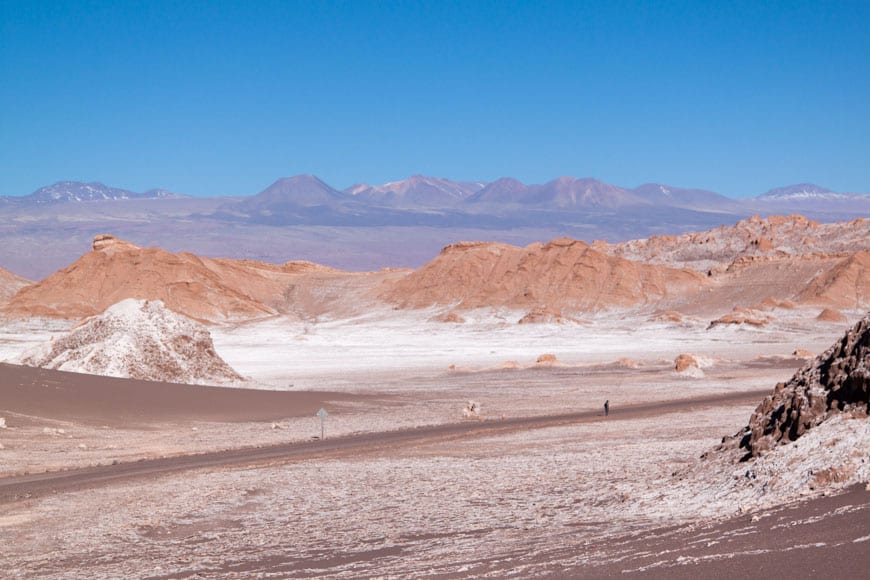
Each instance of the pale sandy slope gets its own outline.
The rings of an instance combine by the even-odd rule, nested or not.
[[[0,306],[1,306],[23,287],[28,286],[31,282],[0,267]]]

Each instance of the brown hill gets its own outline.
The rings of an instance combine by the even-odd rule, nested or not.
[[[187,253],[173,254],[158,248],[142,248],[107,235],[96,236],[91,251],[69,266],[20,292],[7,305],[6,310],[14,314],[66,318],[82,318],[100,313],[113,304],[128,298],[162,300],[169,309],[199,320],[215,320],[263,316],[275,312],[266,305],[238,289],[239,284],[228,284],[227,280],[239,282],[240,275],[256,276],[256,272],[244,267],[225,267],[217,261],[202,259]]]
[[[870,277],[862,265],[867,251],[854,254],[744,255],[726,266],[716,267],[709,272],[707,288],[684,302],[667,305],[683,313],[704,316],[717,316],[734,308],[770,311],[779,309],[792,310],[797,304],[825,306],[844,309],[867,308],[870,304]]]
[[[22,288],[31,284],[30,281],[18,276],[0,267],[0,304],[4,303],[14,295]]]
[[[308,262],[289,262],[283,265],[274,265],[255,261],[201,258],[189,253],[173,254],[158,248],[142,248],[109,235],[95,237],[92,251],[49,277],[18,292],[3,310],[9,314],[23,316],[41,316],[77,319],[101,313],[111,305],[128,298],[160,300],[171,310],[200,321],[216,321],[262,317],[293,308],[294,299],[301,293],[308,295],[317,293],[305,288],[318,284],[317,277],[353,276]]]
[[[837,308],[850,309],[862,309],[870,306],[870,251],[865,250],[856,252],[842,260],[832,268],[816,276],[800,294],[800,299],[806,302],[819,303]]]
[[[596,242],[596,247],[610,254],[633,260],[691,268],[704,271],[721,264],[729,263],[742,256],[800,255],[814,253],[839,253],[870,250],[870,219],[861,218],[847,222],[820,223],[799,215],[786,216],[751,217],[730,226],[723,226],[709,230],[674,236],[663,235],[611,245],[601,242]]]
[[[705,282],[704,277],[695,272],[641,264],[600,252],[584,242],[561,237],[544,245],[533,244],[524,248],[497,243],[465,242],[447,246],[435,260],[391,285],[382,297],[400,306],[415,308],[433,305],[454,305],[461,310],[488,306],[523,309],[527,310],[541,307],[578,311],[589,311],[654,302],[666,297],[684,295],[697,291]]]

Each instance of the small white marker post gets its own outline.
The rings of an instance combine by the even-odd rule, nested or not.
[[[324,425],[325,419],[328,415],[327,411],[323,408],[320,408],[316,415],[316,416],[320,418],[321,424],[321,440],[325,439],[324,432]]]

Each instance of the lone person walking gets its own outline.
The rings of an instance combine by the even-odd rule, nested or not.
[[[605,416],[608,416],[609,414],[609,400],[606,400],[604,404],[604,408]]]

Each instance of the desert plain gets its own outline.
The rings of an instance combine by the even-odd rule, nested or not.
[[[522,248],[500,244],[455,243],[421,269],[349,273],[297,261],[276,265],[175,254],[100,235],[80,260],[37,283],[10,278],[0,311],[0,387],[0,557],[5,575],[16,578],[377,577],[813,577],[823,570],[840,578],[862,577],[870,561],[870,430],[865,401],[832,397],[799,437],[773,426],[762,435],[783,437],[756,453],[731,436],[771,413],[760,403],[800,370],[847,368],[849,383],[822,384],[831,392],[866,384],[867,335],[869,226],[866,219],[823,225],[796,217],[748,220],[719,230],[610,245],[561,239]],[[833,349],[848,330],[851,366],[843,367]],[[780,412],[807,417],[796,403]],[[212,374],[220,359],[231,371]]]

